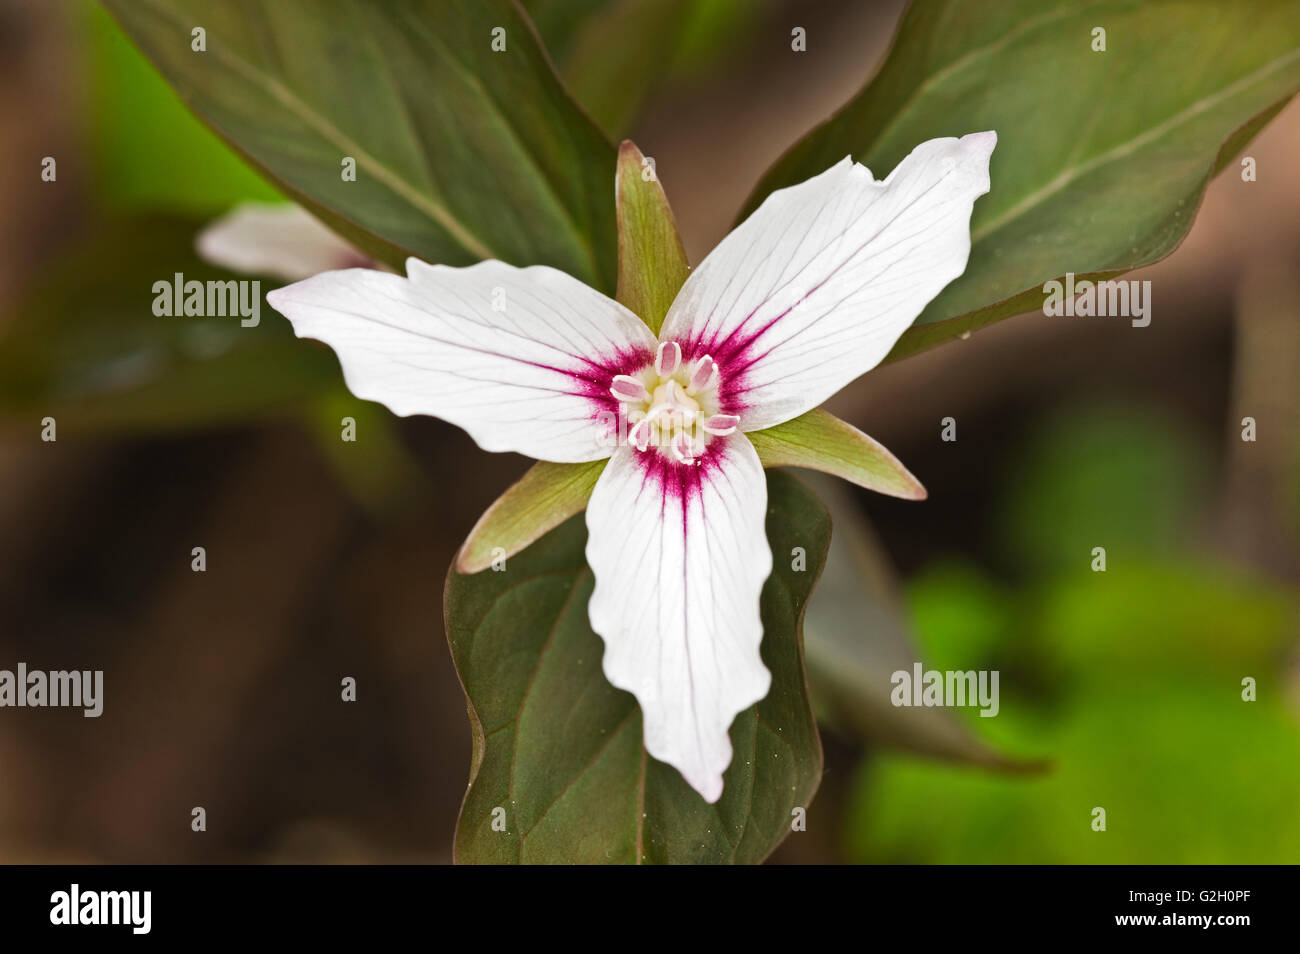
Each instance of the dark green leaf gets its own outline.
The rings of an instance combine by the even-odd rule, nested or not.
[[[791,149],[764,178],[747,204],[746,214],[773,190],[802,181],[850,154],[882,177],[921,141],[991,129],[1000,136],[991,167],[992,190],[974,208],[971,257],[966,272],[937,297],[895,347],[891,357],[903,357],[989,323],[1042,305],[1044,283],[1072,271],[1078,277],[1116,274],[1168,256],[1187,232],[1210,176],[1222,165],[1221,149],[1238,150],[1300,85],[1300,3],[1257,0],[1212,5],[1194,0],[1117,3],[1029,0],[991,4],[980,0],[920,0],[908,9],[885,64],[867,87],[832,118]],[[1092,30],[1105,29],[1106,51],[1094,53]]]
[[[524,0],[524,4],[570,92],[608,134],[617,139],[629,130],[658,89],[692,79],[730,59],[742,58],[777,10],[774,0]]]
[[[776,566],[762,593],[763,660],[774,676],[769,696],[737,717],[730,734],[735,753],[719,803],[710,806],[670,767],[647,756],[642,745],[641,714],[633,696],[610,686],[601,672],[602,643],[588,624],[587,602],[594,581],[584,559],[585,526],[577,516],[508,561],[506,571],[448,575],[445,603],[447,633],[467,699],[474,740],[470,780],[456,835],[456,858],[463,862],[497,863],[534,862],[761,862],[790,831],[793,809],[808,806],[821,775],[821,748],[805,688],[800,630],[802,612],[825,557],[830,531],[829,517],[815,497],[791,476],[771,472],[767,528]],[[806,570],[793,571],[790,553],[797,546],[806,550]],[[505,831],[493,829],[494,809],[504,810]]]
[[[200,223],[184,219],[149,217],[109,219],[81,244],[56,260],[8,321],[0,341],[0,416],[37,428],[43,416],[55,416],[60,435],[100,435],[107,430],[154,432],[181,430],[294,414],[340,387],[337,362],[325,349],[304,344],[265,302],[266,285],[260,287],[259,323],[243,328],[240,317],[158,317],[153,312],[155,281],[173,282],[176,272],[187,280],[230,279],[230,275],[198,261],[191,248]]]
[[[631,126],[647,97],[668,78],[692,11],[689,0],[625,0],[619,3],[607,3],[587,17],[572,37],[562,57],[556,56],[567,86],[602,129],[615,138],[624,134]]]
[[[562,62],[575,42],[585,23],[611,6],[612,0],[522,0],[522,5],[532,20],[550,56],[557,62]]]
[[[274,3],[238,0],[215,4],[186,0],[104,0],[107,6],[194,111],[284,190],[370,253],[396,266],[407,252],[429,261],[462,266],[483,258],[558,267],[599,289],[612,293],[615,280],[614,217],[610,191],[615,159],[613,147],[565,93],[519,7],[507,0],[278,0]],[[191,49],[191,30],[206,29],[206,52]],[[356,161],[356,181],[342,179],[344,157]],[[492,49],[495,29],[504,30],[505,51]]]

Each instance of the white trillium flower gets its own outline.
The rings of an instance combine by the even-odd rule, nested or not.
[[[331,269],[355,267],[379,267],[371,258],[340,237],[301,207],[284,203],[243,202],[205,227],[195,239],[196,252],[204,261],[238,273],[268,276],[294,282]]]
[[[774,192],[689,275],[656,337],[635,313],[559,270],[542,266],[518,268],[494,260],[459,269],[407,259],[407,277],[359,268],[328,272],[268,293],[270,305],[288,317],[300,337],[320,339],[337,352],[349,390],[400,415],[430,414],[462,427],[487,451],[512,451],[550,462],[584,462],[608,458],[586,509],[587,559],[597,581],[588,606],[591,625],[605,642],[603,669],[610,683],[635,695],[643,712],[645,749],[673,767],[709,802],[717,801],[733,754],[728,733],[735,716],[767,695],[771,678],[760,657],[760,593],[774,562],[765,534],[766,484],[760,460],[745,432],[772,427],[809,411],[880,362],[928,302],[967,267],[972,203],[989,189],[988,165],[997,134],[985,132],[920,144],[883,182],[849,158],[799,185]]]

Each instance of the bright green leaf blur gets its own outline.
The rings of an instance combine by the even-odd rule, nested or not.
[[[83,87],[96,157],[94,167],[95,195],[111,205],[143,210],[177,210],[212,216],[241,200],[274,201],[283,197],[191,113],[98,3],[81,0],[70,7],[78,21],[72,26],[85,36],[89,50]]]
[[[1300,605],[1295,591],[1238,566],[1196,556],[1195,538],[1207,500],[1196,444],[1181,428],[1137,408],[1104,405],[1058,413],[1038,431],[1004,488],[1004,546],[1024,583],[1007,586],[969,563],[949,561],[911,581],[908,592],[914,623],[935,669],[996,668],[1002,672],[1000,716],[975,720],[981,733],[1006,749],[1044,753],[1054,765],[1043,777],[1013,779],[883,755],[865,763],[858,779],[845,851],[852,860],[966,863],[1292,863],[1300,854],[1300,720],[1287,661]],[[1093,545],[1107,546],[1107,572],[1090,570]],[[1242,679],[1256,679],[1257,702],[1242,701]],[[1091,830],[1093,808],[1106,809],[1107,831]]]

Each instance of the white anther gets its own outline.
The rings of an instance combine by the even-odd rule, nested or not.
[[[610,390],[611,394],[618,400],[623,402],[642,403],[650,399],[650,393],[642,381],[638,378],[624,374],[614,376]]]
[[[710,416],[701,422],[701,426],[706,433],[717,436],[725,436],[734,432],[737,428],[739,420],[739,415],[720,413]]]
[[[716,385],[719,377],[719,371],[716,363],[711,356],[705,355],[699,362],[691,376],[688,391],[693,394]]]
[[[654,364],[656,372],[661,378],[669,376],[677,370],[681,360],[681,351],[680,346],[675,340],[659,344]]]

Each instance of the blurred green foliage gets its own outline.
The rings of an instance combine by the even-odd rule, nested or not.
[[[87,51],[83,89],[86,108],[81,111],[91,126],[86,131],[94,151],[94,194],[112,208],[183,211],[206,215],[216,214],[243,199],[274,201],[283,197],[188,110],[174,91],[134,46],[99,3],[80,0],[69,7],[71,26],[83,38]]]
[[[1199,446],[1172,420],[1154,409],[1108,404],[1068,408],[1027,440],[1025,450],[1008,470],[1017,475],[1016,492],[1005,495],[994,532],[1015,569],[1031,574],[1077,567],[1089,561],[1092,547],[1105,546],[1108,555],[1123,564],[1131,553],[1172,554],[1185,546],[1197,529],[1195,509],[1205,493],[1209,464]]]
[[[949,562],[924,573],[908,585],[908,604],[928,658],[939,669],[999,668],[1002,674],[1000,716],[975,720],[983,737],[1006,749],[1047,755],[1055,767],[1041,777],[1015,778],[885,754],[863,764],[853,796],[844,852],[854,861],[928,863],[1294,863],[1300,857],[1300,730],[1286,673],[1286,653],[1294,638],[1298,604],[1293,590],[1256,574],[1189,554],[1198,517],[1207,507],[1201,449],[1177,427],[1129,408],[1098,407],[1059,413],[1032,441],[1024,459],[1008,467],[1003,546],[1027,577],[1019,587],[1001,583],[970,562]],[[1108,547],[1107,572],[1092,572],[1090,550],[1095,544]],[[1258,702],[1242,701],[1242,679],[1256,679]],[[1106,809],[1106,832],[1092,831],[1093,808]]]
[[[298,342],[287,322],[261,300],[258,325],[244,328],[238,316],[195,318],[154,316],[155,281],[172,282],[175,272],[195,281],[228,278],[227,273],[199,261],[192,248],[199,223],[187,217],[142,215],[106,218],[33,279],[28,294],[0,335],[0,422],[30,428],[46,414],[57,417],[60,436],[186,432],[295,414],[340,385],[337,361],[326,349]]]

